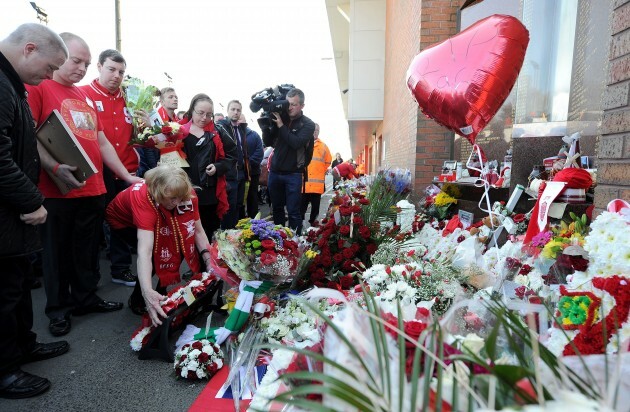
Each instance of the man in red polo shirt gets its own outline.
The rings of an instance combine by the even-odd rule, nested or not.
[[[55,336],[65,335],[71,330],[70,315],[82,315],[92,312],[109,312],[122,309],[122,303],[105,301],[96,294],[99,279],[97,271],[98,253],[98,234],[101,229],[104,216],[105,190],[102,174],[104,163],[119,177],[131,184],[143,181],[129,174],[105,135],[93,101],[75,85],[82,80],[91,61],[90,49],[82,38],[70,33],[60,33],[69,51],[69,59],[53,74],[53,80],[45,80],[38,86],[28,86],[28,102],[36,124],[42,124],[54,109],[57,109],[99,172],[80,183],[72,174],[75,166],[57,162],[43,147],[38,146],[42,169],[38,186],[45,198],[44,206],[48,212],[48,220],[41,226],[43,271],[47,300],[45,312],[50,319],[49,330]],[[69,191],[63,194],[48,174],[53,174],[63,182]]]
[[[128,172],[132,175],[136,175],[139,163],[139,156],[137,151],[128,143],[133,133],[132,118],[127,108],[121,86],[126,70],[126,60],[117,50],[109,49],[100,53],[97,68],[100,76],[87,85],[79,87],[93,102],[105,135]],[[105,222],[104,231],[109,245],[112,282],[134,287],[137,279],[131,270],[132,254],[128,244],[116,236],[109,237],[109,225]],[[121,191],[128,187],[128,183],[114,175],[108,167],[104,167],[103,177],[107,193],[106,200],[107,204]],[[145,124],[149,124],[149,120],[145,113],[138,113],[143,116]]]

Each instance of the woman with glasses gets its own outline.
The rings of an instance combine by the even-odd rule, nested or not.
[[[228,136],[220,133],[216,130],[213,115],[213,102],[210,97],[205,94],[198,94],[193,97],[189,108],[183,118],[189,121],[181,127],[185,135],[183,150],[186,154],[189,165],[185,170],[195,188],[198,199],[200,216],[202,225],[210,240],[215,230],[219,228],[221,219],[229,209],[225,174],[235,167],[237,152],[236,143]]]
[[[201,271],[200,255],[206,265],[209,258],[209,242],[199,218],[198,200],[187,174],[180,168],[163,165],[145,172],[145,181],[129,187],[117,195],[107,208],[106,217],[113,231],[130,243],[137,239],[137,265],[138,281],[129,299],[129,306],[135,314],[142,314],[148,311],[153,324],[158,326],[166,315],[159,304],[164,300],[167,286],[180,282],[180,265],[184,259],[195,274]],[[159,279],[156,290],[152,288],[151,274],[156,273]]]

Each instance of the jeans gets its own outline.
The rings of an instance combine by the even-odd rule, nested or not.
[[[268,179],[268,185],[272,206],[273,219],[275,224],[285,225],[285,206],[288,217],[288,227],[295,230],[296,234],[300,236],[302,227],[301,204],[302,180],[302,173],[280,174],[270,171]]]

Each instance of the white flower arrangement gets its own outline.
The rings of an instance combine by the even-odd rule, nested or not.
[[[584,248],[589,254],[590,261],[587,273],[593,276],[605,277],[622,274],[630,275],[630,228],[623,216],[617,213],[605,211],[600,214],[590,225],[591,232],[585,237]]]
[[[310,347],[317,343],[321,340],[321,335],[317,321],[317,316],[313,316],[307,313],[305,308],[299,303],[298,299],[292,299],[287,302],[286,306],[278,309],[269,317],[261,319],[261,327],[268,341],[272,343],[283,344],[289,344],[301,348]],[[334,304],[329,304],[327,300],[321,300],[319,303],[319,309],[327,315],[331,316],[338,310],[339,306]]]
[[[219,346],[205,339],[202,339],[183,346],[175,355],[174,368],[178,377],[189,379],[204,379],[212,377],[217,371],[223,367],[223,353]]]

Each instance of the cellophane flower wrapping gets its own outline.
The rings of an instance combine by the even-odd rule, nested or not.
[[[210,379],[217,371],[223,367],[223,363],[224,356],[222,351],[219,346],[205,339],[201,339],[185,345],[175,354],[174,367],[177,376],[187,379]]]
[[[157,106],[159,98],[159,90],[154,86],[146,84],[141,79],[133,77],[127,77],[122,83],[122,87],[125,97],[126,106],[133,117],[133,115],[135,110],[142,110],[149,113]]]
[[[142,132],[138,134],[130,140],[129,144],[140,147],[156,148],[161,150],[179,145],[181,146],[184,136],[180,129],[181,125],[175,122],[167,122],[162,125],[155,125],[152,127],[146,127]]]

